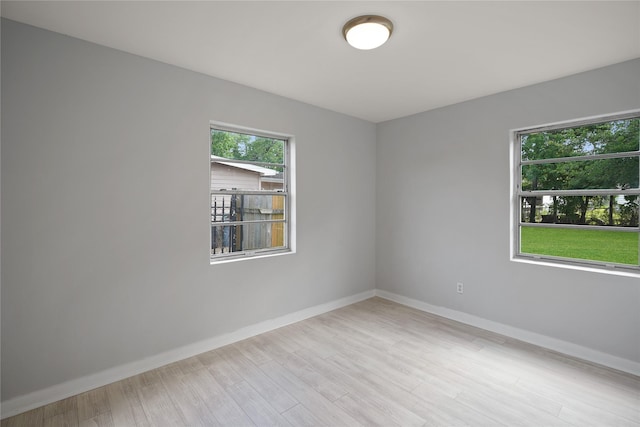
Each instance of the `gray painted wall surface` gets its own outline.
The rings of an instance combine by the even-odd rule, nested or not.
[[[10,398],[219,335],[251,324],[375,288],[375,128],[374,124],[189,71],[3,19],[2,30],[2,401]],[[297,146],[297,254],[209,266],[209,124],[213,120],[295,135]]]
[[[377,253],[376,270],[377,288],[426,302],[559,339],[640,363],[640,279],[511,262],[509,225],[510,181],[509,130],[516,128],[640,108],[640,59],[624,63],[379,124],[377,128]],[[456,294],[457,281],[464,282],[464,295]]]

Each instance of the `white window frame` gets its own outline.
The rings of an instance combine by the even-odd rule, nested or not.
[[[578,127],[593,124],[633,118],[640,118],[640,110],[632,110],[619,113],[591,117],[582,119],[559,122],[539,126],[515,129],[511,131],[511,208],[511,259],[515,261],[521,261],[539,264],[625,275],[640,276],[640,266],[619,264],[595,260],[567,258],[548,255],[520,253],[520,231],[522,227],[564,228],[631,232],[640,233],[640,227],[626,227],[587,225],[569,225],[550,223],[527,223],[522,221],[521,210],[521,197],[548,196],[574,196],[619,194],[620,190],[615,189],[559,190],[522,191],[522,166],[528,164],[545,164],[569,161],[594,160],[627,157],[640,157],[640,150],[631,152],[591,155],[581,159],[573,158],[559,158],[523,161],[521,153],[521,137],[527,134]],[[623,192],[628,195],[640,195],[640,189],[628,189]]]
[[[284,247],[269,248],[214,254],[210,252],[210,265],[236,261],[259,258],[295,253],[296,234],[295,229],[295,139],[293,135],[269,131],[215,121],[210,121],[209,126],[208,150],[209,154],[209,205],[211,205],[211,199],[213,195],[247,194],[252,195],[272,195],[284,197],[284,220],[271,220],[259,221],[266,223],[278,222],[284,224]],[[254,136],[280,140],[284,141],[283,190],[272,191],[268,190],[215,190],[211,188],[211,130],[216,130],[234,133],[246,134]],[[231,160],[235,163],[244,163],[252,165],[269,165],[259,162],[236,160]],[[212,222],[209,214],[209,250],[212,245],[211,228]],[[227,225],[241,225],[242,221],[238,223],[223,223]]]

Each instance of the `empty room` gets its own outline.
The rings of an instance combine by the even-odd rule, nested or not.
[[[1,140],[0,144],[1,334],[1,426],[640,426],[640,1],[1,1]]]

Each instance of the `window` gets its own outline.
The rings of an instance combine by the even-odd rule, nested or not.
[[[640,166],[639,133],[640,111],[624,114],[518,131],[514,132],[514,227],[514,251],[516,258],[545,260],[560,263],[592,266],[610,269],[640,271],[639,254],[639,186]]]
[[[210,255],[212,262],[222,260],[290,251],[290,215],[290,138],[265,132],[230,127],[225,125],[212,124],[210,131],[210,193],[211,235]]]

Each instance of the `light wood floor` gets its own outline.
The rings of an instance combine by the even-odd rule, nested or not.
[[[217,426],[277,426],[354,426],[358,425],[405,426],[640,426],[640,378],[584,362],[543,349],[428,314],[378,298],[369,300],[310,319],[42,407],[3,421],[1,426]]]

